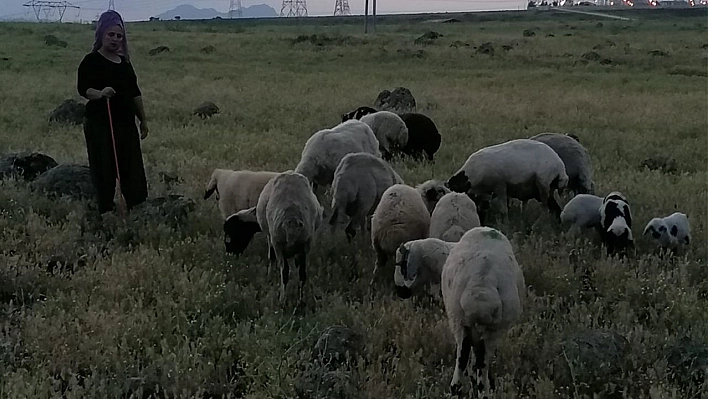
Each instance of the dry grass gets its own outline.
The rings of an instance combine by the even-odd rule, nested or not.
[[[340,114],[373,101],[380,90],[404,85],[414,93],[420,110],[436,122],[444,138],[434,166],[399,161],[394,166],[409,184],[450,176],[471,153],[484,146],[545,131],[576,133],[592,155],[599,194],[619,189],[630,198],[637,237],[650,218],[679,210],[690,215],[694,239],[689,255],[670,261],[655,256],[646,240],[638,236],[638,255],[625,261],[607,258],[589,236],[571,238],[553,226],[546,212],[534,204],[521,215],[512,209],[510,226],[497,226],[511,239],[531,292],[522,321],[508,334],[497,351],[498,398],[604,397],[669,398],[706,397],[705,386],[692,385],[686,373],[672,379],[669,349],[684,337],[708,347],[708,319],[707,140],[705,14],[690,17],[642,18],[631,22],[589,19],[566,15],[542,19],[495,20],[443,25],[380,23],[377,35],[364,37],[358,25],[154,23],[130,24],[128,34],[153,133],[142,145],[152,197],[169,193],[157,174],[173,172],[184,180],[170,191],[195,198],[198,208],[180,228],[136,222],[125,225],[110,218],[99,234],[85,202],[53,201],[30,192],[23,183],[4,181],[0,190],[0,388],[1,397],[144,397],[148,396],[278,398],[294,397],[300,374],[310,363],[310,347],[326,325],[346,325],[365,338],[364,346],[337,398],[444,398],[454,367],[454,345],[440,302],[423,298],[405,302],[396,297],[389,279],[379,282],[371,299],[366,289],[375,261],[369,243],[359,240],[349,247],[343,234],[319,238],[308,261],[314,296],[305,315],[292,317],[276,308],[278,279],[265,277],[265,244],[259,236],[239,260],[223,254],[220,216],[213,202],[199,199],[212,168],[287,170],[295,167],[305,140],[315,131],[338,123]],[[47,123],[48,113],[66,98],[76,97],[76,69],[94,36],[88,26],[45,24],[0,24],[0,150],[41,150],[63,163],[87,163],[82,129]],[[577,369],[570,380],[561,344],[568,336],[587,329],[613,330],[628,339],[627,353],[617,370],[594,382]],[[661,155],[677,158],[677,174],[640,169],[643,159]],[[86,260],[73,272],[46,272],[50,256]],[[221,107],[221,113],[205,121],[192,115],[192,109],[208,99]],[[444,34],[431,45],[415,45],[413,41],[430,28]],[[613,63],[582,62],[582,55],[592,50]],[[68,43],[67,48],[45,46],[44,37],[51,34]],[[474,48],[488,41],[495,47],[494,55],[476,53]],[[585,270],[591,270],[594,293],[582,289]],[[171,50],[150,58],[147,51],[162,44]],[[198,51],[210,44],[217,50],[208,54]],[[535,36],[523,37],[524,29],[534,30]],[[656,49],[669,56],[650,55]]]

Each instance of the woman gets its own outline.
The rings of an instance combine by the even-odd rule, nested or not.
[[[134,70],[130,62],[123,20],[117,12],[110,10],[102,14],[97,23],[93,50],[83,58],[78,69],[77,87],[79,94],[87,99],[84,129],[89,163],[93,184],[97,193],[98,209],[101,214],[115,209],[114,200],[116,181],[115,159],[109,119],[108,104],[110,109],[120,176],[120,187],[129,209],[145,201],[148,193],[140,143],[135,118],[140,119],[140,138],[145,139],[149,133],[140,91]]]

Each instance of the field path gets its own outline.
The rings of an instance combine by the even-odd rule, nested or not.
[[[573,10],[561,8],[554,8],[555,11],[560,11],[567,12],[584,14],[604,17],[609,18],[624,20],[628,21],[631,20],[630,18],[618,16],[599,13],[595,12],[585,11]]]

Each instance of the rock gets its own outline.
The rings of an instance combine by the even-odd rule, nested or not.
[[[469,47],[470,45],[469,43],[465,43],[461,41],[458,40],[454,42],[449,46],[452,47],[458,48],[461,47]]]
[[[160,172],[159,171],[158,176],[162,182],[168,185],[181,182],[181,178],[177,175],[172,173],[166,172]]]
[[[84,104],[72,99],[68,99],[51,112],[49,119],[50,122],[68,123],[78,125],[84,124],[83,122],[85,111],[85,104]]]
[[[581,55],[581,59],[588,61],[598,61],[603,58],[595,51],[591,51],[585,53]]]
[[[502,47],[501,47],[503,51],[509,51],[514,48],[510,45],[502,45]]]
[[[416,39],[415,39],[414,43],[417,44],[431,44],[435,42],[439,37],[443,37],[443,35],[437,32],[433,31],[428,31]]]
[[[48,170],[37,177],[30,185],[31,188],[44,193],[51,197],[65,195],[75,199],[91,199],[95,197],[95,191],[92,183],[90,171],[88,166],[72,164],[62,164]]]
[[[482,44],[476,49],[476,53],[480,54],[484,54],[493,55],[495,50],[493,44],[490,42],[486,42]]]
[[[643,160],[641,164],[641,168],[647,168],[650,170],[660,170],[665,173],[674,173],[678,171],[677,164],[677,160],[674,158],[666,156],[654,156]]]
[[[152,56],[159,54],[163,52],[168,52],[170,51],[169,47],[165,46],[159,46],[155,48],[154,48],[149,51],[149,55]]]
[[[598,22],[596,25],[597,28],[600,28],[604,26],[602,22]]]
[[[535,32],[533,30],[527,29],[522,32],[522,33],[524,37],[530,37],[535,36]]]
[[[205,54],[210,54],[216,51],[216,49],[214,46],[210,45],[201,49],[200,52],[201,52]]]
[[[46,45],[51,46],[56,46],[64,48],[69,44],[65,41],[58,39],[56,36],[52,35],[47,35],[44,37],[45,43]]]
[[[615,65],[616,63],[612,60],[608,58],[607,58],[600,60],[599,64],[604,65]]]
[[[705,343],[701,344],[694,342],[687,337],[683,337],[666,350],[668,373],[668,378],[670,382],[676,384],[685,390],[693,392],[697,395],[702,386],[708,378],[708,347]],[[684,397],[695,397],[690,395]]]
[[[547,33],[545,37],[555,37],[555,35],[551,33],[548,34]]]
[[[584,330],[573,334],[563,341],[561,345],[561,352],[555,359],[553,369],[554,381],[558,389],[569,393],[577,389],[580,395],[606,397],[615,393],[611,387],[616,384],[618,391],[624,378],[623,373],[626,358],[629,348],[629,342],[621,335],[613,331],[601,330]]]
[[[295,390],[298,398],[319,399],[344,399],[358,397],[359,392],[353,382],[353,378],[348,372],[339,370],[333,371],[328,371],[320,367],[310,367],[297,378],[295,384]]]
[[[165,197],[157,197],[148,199],[131,210],[131,214],[138,220],[148,220],[152,223],[164,222],[173,226],[181,224],[195,208],[195,202],[190,198],[180,195],[169,195]]]
[[[668,53],[661,50],[652,50],[647,53],[647,54],[655,57],[668,57],[669,55]]]
[[[57,162],[52,158],[46,155],[36,152],[31,153],[23,153],[11,154],[0,157],[0,180],[5,177],[12,177],[17,178],[21,177],[26,181],[31,181],[48,170],[57,166]]]
[[[218,106],[212,102],[206,101],[193,110],[193,114],[199,116],[203,119],[208,118],[220,112],[220,110]]]
[[[374,102],[374,108],[381,110],[387,110],[401,114],[404,113],[416,112],[416,102],[412,94],[409,89],[402,87],[397,87],[391,92],[387,90],[381,91]]]
[[[362,337],[349,328],[341,326],[331,326],[324,331],[313,346],[312,353],[313,361],[323,365],[328,365],[330,369],[335,368],[342,364],[355,362],[358,355],[362,350],[363,344]]]

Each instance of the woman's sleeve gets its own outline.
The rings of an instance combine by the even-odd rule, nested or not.
[[[129,84],[127,90],[130,92],[126,94],[128,94],[130,98],[133,98],[141,96],[141,91],[138,85],[137,80],[137,76],[133,68],[132,63],[128,63],[129,80]]]
[[[78,68],[77,84],[77,88],[79,95],[83,97],[88,99],[87,95],[87,91],[89,88],[93,88],[97,90],[101,90],[102,88],[97,87],[97,73],[93,65],[92,66],[89,57],[84,57]]]

